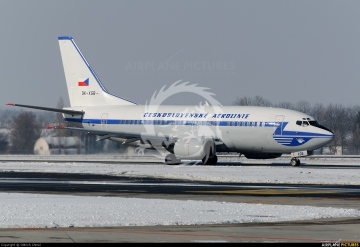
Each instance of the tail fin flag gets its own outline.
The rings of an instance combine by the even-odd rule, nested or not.
[[[58,38],[62,60],[70,102],[72,107],[77,106],[116,105],[135,105],[136,103],[127,100],[111,94],[107,91],[77,46],[72,37],[64,36],[57,37]]]

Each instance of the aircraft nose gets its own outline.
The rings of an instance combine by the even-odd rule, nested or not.
[[[324,145],[327,144],[331,142],[335,139],[335,135],[332,131],[328,130],[326,134],[327,136],[327,138],[325,138],[325,142]]]

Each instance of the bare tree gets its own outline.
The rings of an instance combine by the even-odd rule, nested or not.
[[[355,153],[359,153],[360,151],[360,111],[359,111],[356,116],[355,122],[353,130],[352,140],[353,152]]]
[[[59,154],[63,153],[61,151],[63,148],[65,153],[67,152],[67,148],[66,137],[69,135],[67,129],[57,128],[53,131],[55,131],[55,135],[58,139],[58,143]],[[65,126],[66,126],[66,123],[63,118],[62,113],[56,113],[56,117],[55,124],[56,127]],[[62,97],[60,97],[58,101],[57,106],[58,109],[62,109],[64,106],[64,101]]]
[[[332,153],[335,153],[338,146],[342,147],[346,146],[347,138],[348,134],[352,132],[353,120],[350,108],[346,108],[341,105],[337,104],[331,104],[326,107],[324,115],[324,125],[334,132],[335,136],[334,141],[329,144],[330,149]]]
[[[233,103],[233,105],[246,106],[251,105],[251,100],[250,98],[245,96],[245,97],[242,98],[238,97],[236,99]]]
[[[291,102],[281,102],[273,106],[275,107],[287,109],[295,109],[294,103],[293,105]]]
[[[10,109],[6,109],[4,110],[0,110],[1,114],[0,123],[0,128],[9,128],[10,125],[11,127],[11,123],[14,116],[18,114],[18,111],[16,110]]]
[[[303,100],[296,103],[294,110],[295,110],[305,113],[310,114],[311,110],[311,104],[308,102]]]
[[[9,138],[9,131],[8,129],[11,124],[12,117],[15,113],[15,111],[14,110],[6,109],[4,110],[0,110],[0,116],[1,114],[0,121],[0,153],[3,154],[7,153],[8,152]]]
[[[2,154],[7,153],[8,149],[8,143],[9,145],[8,139],[8,135],[5,133],[0,133],[0,153]]]
[[[313,107],[312,108],[310,115],[311,115],[317,119],[320,123],[321,124],[325,125],[325,122],[324,124],[326,117],[325,119],[325,114],[326,110],[324,106],[321,104],[319,103],[317,104]]]
[[[16,153],[27,154],[33,153],[34,145],[36,141],[40,136],[40,131],[39,124],[36,119],[36,115],[31,112],[24,111],[19,113],[18,115],[13,118],[11,131],[10,134],[11,151]]]
[[[270,106],[273,104],[268,100],[267,100],[260,96],[256,96],[252,98],[246,96],[242,98],[238,97],[237,97],[233,104],[233,105],[246,106]]]
[[[69,137],[73,137],[78,138],[79,141],[76,144],[77,153],[80,154],[81,152],[81,143],[85,137],[87,135],[83,133],[76,131],[70,131],[67,129],[58,128],[57,130],[56,128],[56,136],[59,137],[59,151],[61,149],[61,145],[60,141],[64,144],[63,146],[65,149],[65,155],[67,152],[67,147],[66,138]],[[75,126],[70,123],[67,123],[64,119],[62,115],[62,113],[57,113],[56,118],[55,125],[58,126],[68,126],[66,127]],[[64,101],[62,97],[60,97],[57,104],[57,109],[61,109],[65,107],[65,105]]]
[[[59,126],[65,125],[66,123],[63,118],[62,113],[56,113],[56,124]],[[62,97],[60,97],[57,104],[57,108],[60,109],[64,108],[65,104],[64,106],[64,101]]]

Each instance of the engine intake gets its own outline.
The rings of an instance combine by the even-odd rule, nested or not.
[[[202,160],[203,158],[208,157],[213,157],[216,153],[216,148],[215,144],[212,139],[203,139],[203,140],[196,138],[193,138],[189,139],[183,139],[179,140],[175,143],[173,151],[177,158],[182,159]]]

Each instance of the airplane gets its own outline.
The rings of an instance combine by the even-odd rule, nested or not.
[[[169,165],[178,165],[187,160],[201,162],[205,165],[214,165],[218,162],[217,152],[235,152],[249,159],[273,159],[278,158],[284,154],[291,154],[290,166],[300,166],[300,157],[312,155],[316,149],[323,147],[334,139],[334,133],[322,125],[313,117],[304,113],[288,109],[252,106],[212,106],[207,103],[199,106],[189,105],[141,105],[108,92],[76,44],[73,38],[68,36],[60,36],[58,39],[67,87],[71,107],[65,107],[61,109],[38,106],[15,104],[6,104],[10,106],[15,106],[62,113],[65,121],[72,126],[64,128],[74,131],[80,131],[97,136],[97,141],[109,140],[146,149],[162,150],[166,155],[165,163]]]

